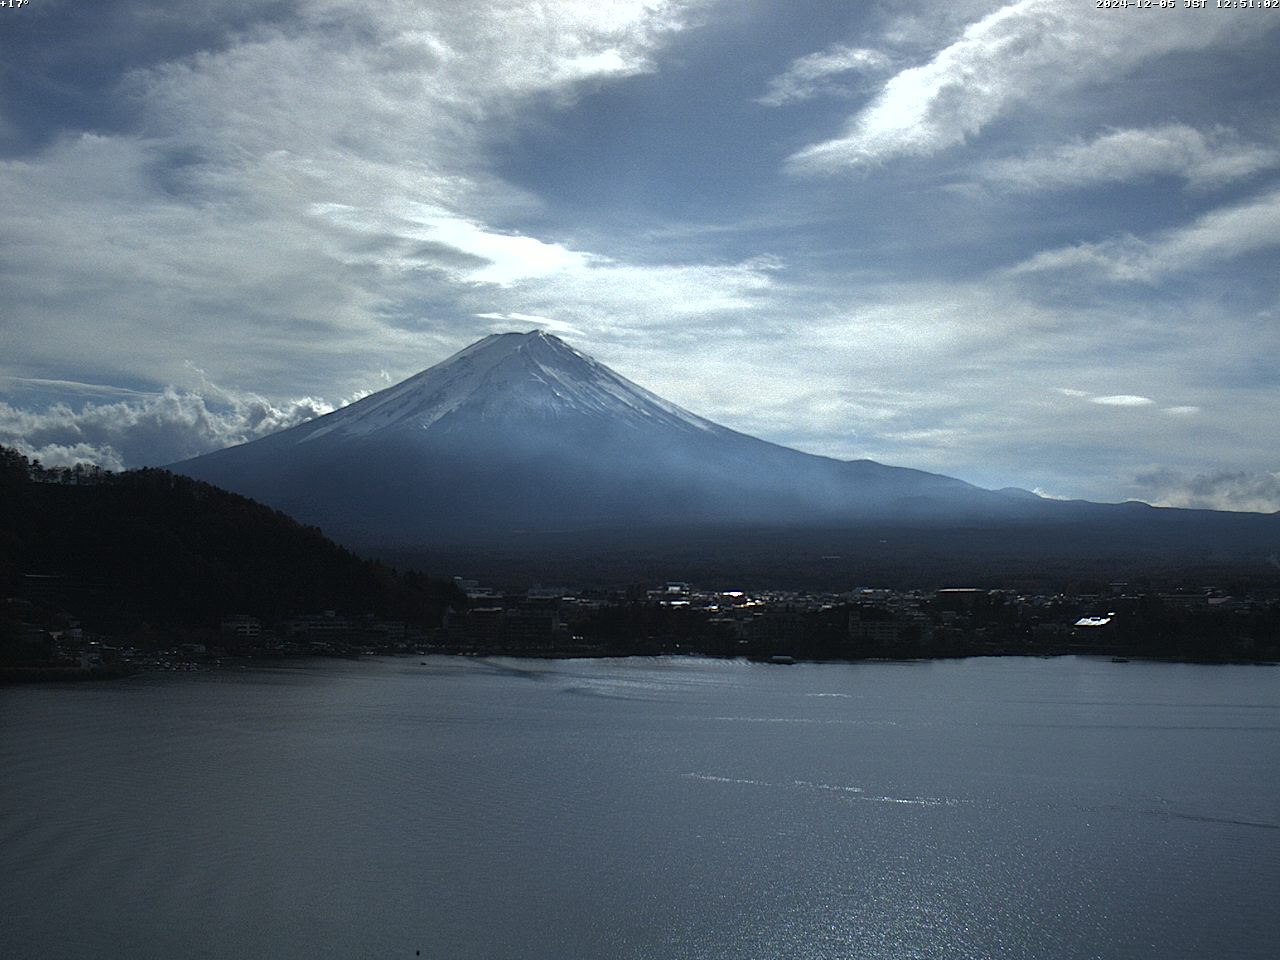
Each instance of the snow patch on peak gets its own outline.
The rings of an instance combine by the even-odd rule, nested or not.
[[[729,432],[719,426],[649,392],[541,329],[523,333],[491,334],[427,370],[307,425],[297,442],[304,443],[331,434],[337,437],[359,437],[390,430],[428,430],[450,414],[467,414],[485,421],[554,420],[576,417],[610,421],[621,427],[661,427],[683,431]]]

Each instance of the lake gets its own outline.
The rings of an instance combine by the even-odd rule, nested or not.
[[[546,661],[434,657],[292,662],[287,666],[0,690],[0,955],[10,960],[96,957],[171,958],[816,958],[1274,958],[1280,939],[1280,669],[1057,658],[778,666],[686,658]]]

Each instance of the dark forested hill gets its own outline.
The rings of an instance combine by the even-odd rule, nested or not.
[[[422,625],[437,624],[446,604],[457,601],[453,585],[364,560],[278,511],[196,480],[153,469],[113,474],[92,469],[50,470],[0,446],[0,596],[27,596],[70,611],[92,629],[118,633],[140,627],[215,626],[229,612],[268,617],[330,608],[351,614],[371,613]]]

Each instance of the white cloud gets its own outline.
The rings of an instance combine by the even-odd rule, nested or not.
[[[1044,499],[1065,501],[1073,498],[1053,493],[1040,487],[1036,487],[1031,491],[1038,496]]]
[[[770,269],[751,261],[731,264],[641,265],[611,262],[600,259],[575,269],[532,280],[515,292],[545,312],[557,311],[585,330],[622,332],[625,328],[642,337],[698,323],[700,319],[720,325],[726,312],[758,310],[761,295],[773,290],[776,282]]]
[[[355,262],[374,258],[385,266],[408,270],[420,269],[424,262],[431,262],[458,281],[509,286],[520,281],[583,268],[594,260],[590,254],[571,250],[560,244],[518,234],[495,232],[478,223],[429,204],[388,202],[384,210],[361,210],[348,205],[316,204],[311,212],[349,229],[355,234],[366,233],[384,240],[383,248],[369,255],[356,244]],[[403,244],[416,243],[415,255],[388,256],[384,245],[389,237]]]
[[[1056,388],[1055,392],[1070,398],[1084,400],[1095,405],[1119,407],[1144,407],[1154,405],[1157,401],[1144,396],[1132,394],[1104,395],[1092,395],[1087,391],[1068,388]],[[1160,408],[1162,412],[1175,417],[1188,417],[1200,413],[1203,408],[1195,405],[1174,405]]]
[[[0,393],[20,393],[49,394],[64,398],[68,396],[80,396],[93,399],[108,397],[115,399],[141,399],[148,395],[145,391],[103,384],[90,384],[72,380],[22,377],[0,375]]]
[[[1101,405],[1108,406],[1133,407],[1153,405],[1154,401],[1147,397],[1136,395],[1110,395],[1108,396],[1099,396],[1090,398],[1090,402]]]
[[[513,324],[526,326],[530,324],[553,331],[558,334],[581,336],[583,331],[566,322],[551,318],[517,312],[505,313],[478,313],[474,315],[480,318],[501,322],[494,327],[496,332],[506,332],[512,329]]]
[[[1164,468],[1147,471],[1134,480],[1144,500],[1156,505],[1189,508],[1270,513],[1280,511],[1280,472],[1220,470],[1208,473],[1190,474],[1173,469]]]
[[[1032,191],[1081,187],[1099,183],[1128,182],[1160,176],[1180,177],[1195,188],[1210,189],[1280,165],[1280,148],[1243,142],[1233,132],[1220,127],[1205,133],[1184,124],[1170,124],[1158,127],[1114,130],[1088,141],[1076,141],[1022,157],[992,161],[979,170],[983,178],[1001,189]]]
[[[466,5],[395,0],[372,4],[351,0],[304,0],[296,7],[297,19],[281,30],[262,29],[221,51],[150,70],[135,78],[135,86],[164,111],[156,120],[178,117],[184,127],[201,120],[222,138],[231,132],[237,145],[253,144],[262,151],[382,135],[395,147],[451,120],[470,121],[493,112],[507,116],[521,97],[539,93],[569,94],[580,83],[636,74],[651,68],[651,54],[669,35],[679,30],[695,3],[684,0],[558,0],[553,4],[533,4],[516,0],[480,0]],[[256,102],[245,104],[245,92],[252,92]]]
[[[472,306],[472,317],[535,322],[552,329],[598,337],[617,333],[627,327],[647,332],[721,321],[725,312],[757,310],[762,295],[774,291],[785,265],[775,257],[763,255],[728,264],[634,264],[526,236],[502,233],[427,205],[365,209],[330,204],[315,206],[311,212],[349,234],[344,255],[353,268],[376,255],[382,274],[409,277],[428,266],[464,287],[454,289],[459,305]],[[406,245],[418,245],[415,255],[387,254],[388,246],[402,251]],[[360,237],[380,241],[372,253],[363,248]]]
[[[506,227],[539,204],[491,172],[491,146],[526,118],[599,83],[652,69],[652,55],[701,3],[676,0],[439,3],[303,0],[286,25],[253,27],[196,56],[135,70],[115,94],[135,133],[68,135],[19,160],[0,161],[0,234],[6,238],[5,347],[0,373],[69,372],[102,380],[179,381],[182,357],[198,357],[218,380],[284,392],[350,391],[381,367],[405,374],[421,366],[416,358],[464,344],[474,331],[455,300],[472,286],[505,287],[588,267],[592,254]]]
[[[812,98],[821,95],[847,95],[849,91],[847,76],[851,74],[872,74],[882,72],[891,62],[886,55],[876,50],[837,44],[822,51],[801,57],[794,61],[784,73],[770,80],[763,95],[756,101],[767,106],[779,106]]]
[[[1280,245],[1280,189],[1274,189],[1238,204],[1222,207],[1205,214],[1189,225],[1166,231],[1148,240],[1130,236],[1043,251],[1011,269],[1012,274],[1030,274],[1059,271],[1082,271],[1120,281],[1152,281],[1168,275],[1203,269],[1238,256]]]
[[[1101,15],[1088,3],[1064,3],[1059,0],[1017,0],[971,24],[959,38],[922,65],[905,69],[890,78],[872,102],[849,120],[843,135],[802,149],[788,160],[792,171],[824,173],[877,163],[898,155],[927,155],[966,141],[1011,108],[1123,74],[1146,59],[1176,51],[1202,49],[1245,29],[1236,18],[1209,18],[1197,10],[1163,11],[1158,28],[1139,17]]]
[[[331,411],[334,405],[314,398],[302,398],[278,404],[252,394],[236,394],[210,386],[209,390],[201,393],[168,388],[158,394],[109,403],[91,402],[75,407],[60,402],[42,410],[22,409],[0,401],[0,441],[53,467],[90,463],[109,469],[165,464],[258,438]]]
[[[62,468],[83,465],[93,466],[112,471],[126,470],[125,462],[118,452],[110,444],[94,445],[81,442],[71,445],[51,443],[41,447],[35,447],[24,441],[19,441],[11,445],[26,457],[39,462],[46,468]]]

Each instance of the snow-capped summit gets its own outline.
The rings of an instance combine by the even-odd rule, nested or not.
[[[369,396],[318,421],[297,442],[310,442],[326,436],[355,438],[385,431],[455,430],[473,427],[475,421],[548,420],[575,417],[595,418],[634,427],[708,431],[723,429],[649,392],[542,330],[525,333],[493,334],[399,384]]]

